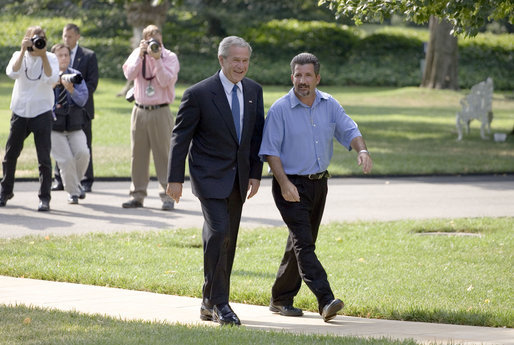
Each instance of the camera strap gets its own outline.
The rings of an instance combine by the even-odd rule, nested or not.
[[[43,73],[43,64],[41,59],[41,68],[40,73],[38,77],[34,79],[30,77],[29,78],[28,71],[28,66],[26,56],[24,56],[25,70],[25,74],[27,79],[31,81],[35,81],[41,79],[41,77]]]
[[[146,77],[146,58],[147,54],[145,53],[143,57],[143,61],[142,72],[143,78],[148,81],[150,81],[156,77],[154,76],[152,76],[149,78]]]

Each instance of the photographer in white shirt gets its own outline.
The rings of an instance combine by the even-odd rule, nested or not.
[[[50,193],[52,181],[52,167],[50,155],[51,146],[52,110],[54,103],[53,85],[59,80],[59,69],[57,59],[55,55],[46,51],[46,35],[42,28],[37,26],[33,26],[28,28],[21,44],[21,50],[14,53],[6,69],[6,73],[10,78],[15,80],[10,108],[12,112],[10,131],[6,145],[5,156],[3,160],[3,176],[0,186],[0,207],[6,206],[7,201],[12,198],[17,160],[21,152],[25,140],[29,134],[33,132],[39,167],[40,188],[38,193],[39,201],[38,211],[49,211]]]

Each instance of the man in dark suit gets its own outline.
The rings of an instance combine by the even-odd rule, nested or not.
[[[88,99],[84,107],[88,115],[83,127],[83,130],[86,135],[87,143],[90,153],[90,157],[89,164],[84,177],[80,183],[86,193],[91,191],[94,178],[92,152],[92,121],[94,117],[94,101],[93,96],[98,84],[98,67],[96,55],[92,50],[79,46],[78,41],[80,38],[80,30],[77,25],[70,23],[65,26],[63,30],[63,43],[71,49],[71,58],[70,67],[80,71],[86,83],[88,89],[89,95]],[[52,190],[64,190],[57,163],[54,171],[55,181]]]
[[[244,39],[234,36],[223,38],[219,46],[218,55],[221,71],[184,91],[172,135],[169,162],[167,194],[178,203],[181,196],[185,170],[185,158],[189,153],[189,167],[193,193],[200,199],[204,220],[203,232],[204,270],[203,299],[199,318],[225,324],[239,325],[240,321],[229,305],[230,276],[232,268],[242,208],[245,198],[250,198],[256,194],[259,188],[263,165],[258,156],[261,141],[264,120],[263,97],[261,86],[252,80],[244,77],[248,70],[251,52],[251,47]]]

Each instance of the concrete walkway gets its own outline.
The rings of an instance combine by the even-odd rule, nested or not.
[[[514,176],[479,176],[469,177],[371,178],[330,179],[328,203],[323,222],[339,221],[477,217],[481,216],[514,217]],[[37,182],[18,182],[15,186],[15,197],[8,202],[7,207],[0,209],[0,237],[11,238],[27,235],[65,235],[99,231],[104,232],[196,227],[202,227],[202,217],[198,201],[192,196],[189,184],[185,183],[183,199],[174,211],[161,211],[156,182],[151,184],[144,209],[121,209],[121,203],[128,199],[129,182],[96,182],[93,191],[78,205],[67,205],[65,192],[53,192],[50,213],[37,212]],[[199,321],[199,299],[93,286],[6,277],[0,276],[0,304],[13,305],[20,304],[97,314],[129,319],[215,325],[211,322]],[[514,344],[514,329],[506,329],[368,319],[340,316],[325,324],[317,313],[307,313],[301,318],[288,318],[272,313],[265,307],[233,303],[233,307],[245,327],[301,333],[348,335],[378,338],[413,339],[420,343],[457,344]],[[246,203],[241,227],[281,226],[282,222],[271,197],[270,180],[264,179],[258,195]]]
[[[94,286],[6,277],[0,276],[0,303],[10,305],[22,304],[69,311],[76,311],[89,314],[98,314],[130,320],[158,321],[172,323],[211,325],[216,326],[213,322],[200,321],[199,316],[200,299]],[[412,322],[369,319],[343,316],[339,315],[329,323],[324,323],[319,314],[306,312],[303,317],[284,317],[270,312],[267,307],[230,303],[245,327],[256,329],[282,331],[310,334],[325,334],[343,336],[355,336],[379,338],[385,337],[402,340],[413,339],[420,343],[455,344],[514,344],[514,329],[478,327]]]

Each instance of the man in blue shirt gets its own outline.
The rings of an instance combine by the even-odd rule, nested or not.
[[[86,111],[84,107],[88,99],[88,91],[86,83],[79,71],[69,67],[70,61],[70,48],[63,44],[57,44],[52,47],[52,51],[56,56],[59,62],[60,80],[54,87],[55,102],[54,109],[54,120],[52,124],[51,141],[51,154],[59,167],[64,189],[68,194],[68,204],[78,204],[78,199],[85,199],[85,192],[81,185],[81,181],[87,169],[90,158],[90,153],[87,143],[86,135],[82,129],[84,124],[88,120]]]
[[[274,200],[289,231],[285,252],[272,289],[270,310],[285,316],[303,316],[302,310],[293,306],[293,300],[301,286],[302,279],[316,296],[320,312],[325,322],[334,318],[345,304],[339,299],[335,299],[329,284],[326,273],[315,253],[315,244],[325,205],[327,190],[328,166],[333,153],[333,137],[349,150],[353,149],[358,152],[357,161],[366,175],[372,168],[372,161],[357,125],[345,112],[341,105],[331,96],[316,89],[320,81],[320,63],[314,55],[307,53],[301,53],[293,58],[291,65],[293,87],[290,92],[276,101],[269,110],[265,123],[263,138],[259,154],[262,160],[268,162],[274,176],[272,190]]]

